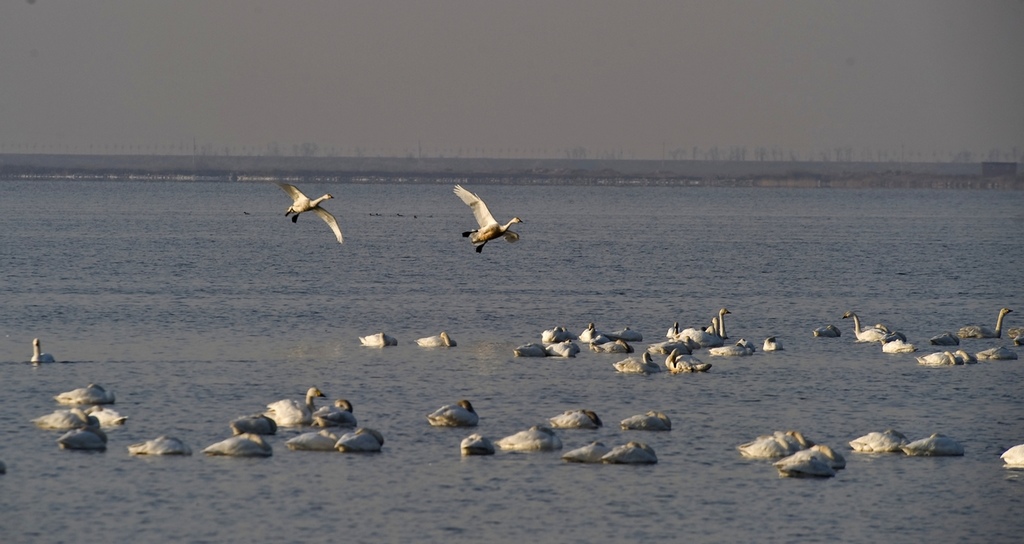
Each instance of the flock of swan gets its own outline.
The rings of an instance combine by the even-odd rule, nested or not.
[[[475,251],[480,253],[487,242],[499,238],[503,238],[510,243],[519,241],[519,234],[509,229],[513,224],[522,223],[520,217],[514,217],[504,225],[500,224],[492,215],[487,206],[479,196],[465,189],[459,185],[455,185],[454,192],[464,203],[470,207],[478,224],[477,228],[462,233],[475,247]],[[292,223],[297,222],[299,215],[310,210],[328,224],[339,243],[343,243],[343,236],[336,218],[329,212],[320,206],[321,203],[334,197],[329,193],[312,200],[293,185],[282,183],[276,183],[280,188],[292,198],[293,202],[286,210],[285,217],[291,215]]]
[[[232,435],[201,450],[208,455],[247,457],[271,456],[274,450],[265,437],[276,434],[279,427],[309,429],[285,442],[287,448],[298,451],[380,452],[385,440],[378,430],[358,426],[350,401],[341,398],[328,405],[316,406],[316,399],[327,397],[316,387],[310,387],[304,400],[285,399],[267,404],[263,412],[227,422]],[[649,344],[639,357],[630,357],[611,364],[618,373],[649,374],[666,370],[672,373],[707,372],[713,366],[694,357],[693,352],[704,348],[711,357],[748,356],[758,349],[744,338],[729,346],[724,319],[730,310],[723,308],[711,318],[710,326],[680,329],[678,321],[667,330],[664,341]],[[125,424],[128,418],[109,407],[116,402],[114,393],[96,384],[55,395],[54,401],[68,407],[32,420],[41,429],[66,431],[56,440],[60,448],[75,450],[106,450],[108,439],[103,429]],[[808,477],[832,477],[847,464],[843,456],[827,445],[817,444],[792,429],[761,436],[736,447],[744,458],[770,459],[781,476]],[[493,455],[496,450],[519,451],[559,451],[563,446],[557,430],[602,428],[604,422],[593,410],[573,409],[552,417],[544,423],[494,441],[477,432],[462,439],[459,449],[463,455]],[[573,357],[580,351],[577,341],[600,353],[634,353],[633,343],[644,341],[641,333],[627,327],[614,331],[601,331],[592,322],[577,335],[561,325],[541,332],[539,343],[522,344],[513,350],[514,356]],[[963,456],[965,448],[953,439],[938,433],[915,441],[892,429],[881,432],[873,432],[848,442],[853,453],[903,453],[909,456]],[[652,464],[658,461],[653,448],[638,440],[611,447],[596,441],[566,452],[561,458],[569,462],[625,464]],[[470,401],[464,399],[426,414],[427,425],[440,427],[476,428],[481,420]],[[974,363],[987,359],[1017,359],[1017,353],[1003,346],[971,355],[964,350],[939,352],[917,358],[922,365],[950,365]],[[887,344],[909,345],[904,335],[881,324],[863,328],[857,313],[847,311],[842,317],[852,319],[857,342],[881,342],[885,353],[900,353],[914,350],[886,350]],[[1004,318],[1013,310],[1001,308],[994,329],[973,325],[930,338],[934,345],[957,345],[966,338],[1001,338]],[[167,435],[126,447],[131,455],[189,455],[193,452],[183,441]],[[621,430],[671,431],[671,421],[665,413],[652,410],[620,421]],[[444,330],[437,335],[416,339],[418,345],[428,348],[451,348],[458,343]],[[397,345],[399,340],[383,332],[358,338],[363,346],[381,348]],[[1006,467],[1024,468],[1024,443],[1009,449],[1001,455]],[[39,338],[33,340],[32,365],[55,362],[54,356],[43,352]],[[814,337],[840,337],[842,332],[832,324],[812,330]],[[761,347],[763,351],[782,351],[782,341],[769,336]],[[1017,327],[1006,331],[1020,346],[1024,331]],[[653,362],[653,354],[667,355],[663,365]],[[0,472],[7,470],[0,461]]]

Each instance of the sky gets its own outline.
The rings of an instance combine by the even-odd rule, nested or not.
[[[409,156],[587,157],[646,159],[707,157],[711,149],[748,159],[777,157],[874,159],[904,154],[907,160],[945,160],[962,151],[1003,159],[1024,156],[1024,0],[747,0],[665,1],[545,0],[486,1],[472,0],[280,0],[6,0],[0,8],[0,152],[192,152],[193,144],[207,152],[239,154],[309,152],[319,154]]]

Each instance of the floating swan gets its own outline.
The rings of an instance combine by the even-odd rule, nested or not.
[[[333,405],[324,406],[319,408],[312,413],[313,425],[321,427],[357,427],[357,421],[354,415],[352,403],[345,399],[336,399]]]
[[[679,322],[677,321],[673,323],[672,327],[669,328],[666,333],[666,338],[671,339],[675,339],[678,335],[680,331],[679,328]]]
[[[1020,444],[1012,447],[1005,451],[1000,457],[1004,462],[1006,468],[1024,468],[1024,444]]]
[[[899,338],[895,338],[895,339],[887,341],[882,344],[882,351],[885,353],[909,353],[917,351],[916,346]]]
[[[666,368],[672,373],[681,373],[704,372],[708,371],[713,366],[709,363],[705,363],[696,358],[691,355],[679,353],[674,349],[668,356],[665,361]]]
[[[450,337],[446,331],[441,331],[439,335],[421,338],[417,339],[416,342],[419,346],[426,347],[454,347],[458,344]]]
[[[699,345],[693,344],[685,340],[671,340],[652,344],[647,347],[647,350],[653,354],[662,354],[666,355],[670,354],[674,351],[686,355],[691,354],[693,349],[699,348]]]
[[[1000,308],[996,322],[996,326],[994,330],[984,326],[978,325],[971,325],[963,327],[958,331],[959,338],[1000,338],[1002,326],[1005,315],[1013,311],[1008,308]]]
[[[909,456],[964,456],[964,447],[953,439],[944,435],[936,433],[926,438],[911,442],[901,447],[902,451]]]
[[[156,438],[140,443],[133,444],[128,446],[129,453],[133,455],[192,455],[192,450],[185,443],[178,439],[170,436],[163,435]]]
[[[979,360],[974,356],[961,349],[952,354],[954,358],[958,364],[976,364]]]
[[[712,325],[705,330],[692,328],[685,329],[677,334],[676,339],[685,341],[688,339],[701,347],[705,348],[722,346],[727,338],[725,331],[724,320],[724,315],[731,313],[725,308],[721,308],[717,316],[712,318]]]
[[[628,326],[618,331],[605,333],[610,338],[613,340],[621,340],[629,342],[637,342],[642,341],[643,337],[640,332],[632,330]]]
[[[273,455],[272,447],[260,435],[248,433],[243,433],[218,442],[206,447],[202,452],[208,455],[219,456],[254,457],[268,457]]]
[[[579,346],[569,339],[564,341],[555,343],[547,344],[544,347],[547,356],[560,357],[575,357],[580,351]]]
[[[960,364],[950,351],[943,352],[938,352],[923,356],[915,357],[920,365],[931,366],[951,366]]]
[[[292,220],[293,223],[297,222],[298,216],[303,212],[311,211],[318,215],[331,229],[334,233],[339,243],[343,243],[343,238],[342,233],[334,216],[324,209],[320,207],[320,203],[326,200],[334,198],[331,194],[326,194],[314,200],[310,199],[294,186],[289,184],[281,183],[276,184],[293,199],[293,204],[286,209],[285,217],[293,213]]]
[[[862,329],[860,323],[859,317],[853,311],[848,311],[843,315],[843,319],[850,318],[854,319],[854,332],[858,342],[879,342],[887,335],[888,331],[882,328],[875,326],[870,328]]]
[[[714,356],[750,356],[755,352],[755,348],[753,344],[741,338],[735,345],[709,348],[709,355]]]
[[[976,353],[977,360],[1014,360],[1018,359],[1018,354],[1005,346],[996,347]]]
[[[547,357],[547,351],[543,345],[535,343],[528,343],[514,348],[513,352],[514,356],[521,357]]]
[[[479,418],[472,405],[468,400],[463,399],[452,405],[445,405],[426,416],[431,426],[456,427],[473,427],[478,424]]]
[[[781,340],[779,340],[774,336],[770,336],[764,341],[762,349],[766,352],[773,351],[779,351],[784,349]]]
[[[909,442],[905,435],[892,429],[888,429],[882,432],[871,432],[865,435],[850,441],[849,444],[853,451],[861,453],[881,453],[902,452],[901,448]]]
[[[1010,328],[1006,331],[1007,335],[1007,338],[1011,339],[1015,339],[1019,337],[1024,336],[1024,327],[1013,327],[1015,328]]]
[[[830,324],[825,326],[814,329],[812,332],[815,337],[841,337],[841,331],[835,326]]]
[[[56,362],[52,354],[41,352],[41,344],[39,339],[35,338],[33,341],[33,354],[30,360],[33,364],[50,363]]]
[[[105,433],[97,427],[91,425],[86,427],[74,429],[69,431],[57,439],[58,445],[62,449],[101,451],[106,450],[107,444],[107,437]]]
[[[568,462],[585,463],[601,463],[604,456],[611,451],[611,448],[598,441],[596,441],[575,449],[569,451],[562,455],[562,459]]]
[[[798,451],[772,464],[779,472],[780,476],[789,477],[834,477],[837,473],[830,463],[826,455],[812,448]]]
[[[785,431],[787,432],[777,431],[770,435],[763,435],[750,442],[737,446],[737,448],[744,457],[762,459],[785,457],[804,449],[809,448],[815,444],[806,438],[798,431]]]
[[[635,415],[625,419],[620,422],[620,429],[625,430],[665,431],[671,431],[671,422],[668,416],[662,412],[652,410],[644,414]]]
[[[658,460],[653,448],[643,443],[632,441],[624,445],[617,446],[610,451],[601,458],[601,462],[612,464],[656,464]]]
[[[584,409],[577,409],[575,410],[568,410],[560,414],[549,419],[552,428],[592,429],[596,429],[602,427],[603,423],[595,411]]]
[[[612,341],[599,344],[593,343],[589,344],[591,351],[599,353],[634,353],[634,348],[624,340],[620,339]]]
[[[544,426],[533,426],[533,427],[503,438],[495,442],[496,446],[504,450],[519,451],[553,451],[562,449],[562,442],[552,429]]]
[[[104,404],[112,404],[116,401],[113,392],[108,392],[101,386],[94,384],[89,384],[85,387],[62,393],[54,397],[59,404],[71,405]]]
[[[545,344],[556,343],[576,339],[576,337],[563,326],[557,326],[548,330],[544,330],[541,335],[541,342]]]
[[[383,436],[377,430],[361,427],[354,431],[342,435],[335,444],[335,448],[341,452],[350,453],[371,453],[381,451],[384,441]]]
[[[362,346],[371,347],[379,347],[394,346],[398,345],[398,341],[393,337],[382,332],[380,332],[375,334],[359,337],[360,342]]]
[[[316,408],[314,404],[314,399],[318,397],[326,397],[317,387],[310,387],[307,392],[304,404],[292,399],[284,399],[267,405],[267,409],[263,414],[274,420],[276,424],[281,427],[308,425],[312,424],[312,415]]]
[[[581,342],[591,344],[600,344],[612,341],[608,336],[603,333],[596,330],[595,323],[589,323],[587,328],[578,335],[578,340]]]
[[[85,410],[86,413],[96,418],[100,425],[100,427],[108,427],[122,425],[127,421],[128,417],[122,415],[115,410],[98,405],[94,405]]]
[[[933,345],[954,346],[959,345],[960,342],[958,337],[952,333],[948,331],[930,338],[930,344]]]
[[[276,434],[278,426],[274,420],[263,414],[244,416],[231,421],[229,425],[234,435],[248,434],[268,435],[272,435]]]
[[[335,446],[339,439],[339,437],[325,429],[318,432],[308,432],[300,434],[286,441],[285,444],[290,450],[297,451],[335,451]]]
[[[653,362],[650,352],[644,351],[641,356],[641,359],[632,358],[628,358],[624,360],[613,363],[613,367],[619,372],[624,373],[645,374],[657,373],[662,371],[661,366]]]
[[[476,252],[480,253],[487,242],[503,236],[507,242],[513,243],[519,240],[519,235],[508,228],[513,224],[522,223],[520,217],[513,217],[506,225],[500,225],[494,218],[483,201],[477,195],[470,192],[459,185],[455,185],[454,192],[465,204],[470,206],[479,225],[478,229],[463,232],[462,237],[469,237],[472,244],[476,246]]]
[[[94,417],[90,420],[89,416],[86,412],[79,408],[75,407],[68,410],[57,410],[50,414],[33,419],[32,422],[40,428],[51,430],[68,430],[82,428],[91,425],[97,427],[101,426],[98,420]]]
[[[493,455],[495,451],[494,443],[489,439],[480,434],[474,433],[462,440],[460,444],[461,452],[463,456],[476,455]]]

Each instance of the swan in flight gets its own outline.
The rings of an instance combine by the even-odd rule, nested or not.
[[[460,444],[461,452],[463,456],[476,455],[493,455],[495,451],[494,443],[489,439],[478,433],[474,433],[462,440]]]
[[[446,331],[441,331],[439,335],[421,338],[417,339],[416,342],[420,347],[455,347],[457,344],[449,335]]]
[[[562,455],[562,459],[567,462],[588,463],[601,463],[603,457],[612,450],[600,441],[595,441],[583,446],[569,451]]]
[[[1004,461],[1005,465],[1004,466],[1008,468],[1024,468],[1024,444],[1020,444],[1012,447],[1005,451],[1000,457]]]
[[[667,431],[671,431],[671,423],[670,419],[665,413],[651,410],[644,414],[635,415],[625,419],[620,422],[620,429],[625,430]]]
[[[380,331],[379,333],[358,337],[362,346],[371,347],[379,347],[394,346],[398,345],[397,339]]]
[[[901,447],[901,449],[906,455],[913,456],[964,456],[964,447],[953,439],[944,435],[935,433],[926,438],[911,442]]]
[[[552,451],[562,449],[562,442],[551,428],[541,426],[533,426],[533,427],[503,438],[499,440],[494,444],[503,450],[518,451]]]
[[[208,455],[223,456],[250,457],[270,457],[273,453],[271,445],[264,440],[261,435],[244,433],[213,444],[205,448],[202,452]]]
[[[888,429],[882,432],[871,432],[865,435],[850,441],[849,444],[853,451],[861,453],[883,453],[902,452],[901,447],[905,445],[909,442],[905,435],[892,429]]]
[[[445,405],[426,416],[431,426],[448,427],[476,427],[479,421],[479,417],[469,400],[463,399],[452,405]]]
[[[841,332],[835,325],[829,324],[822,327],[818,327],[812,331],[814,337],[841,337]]]
[[[33,341],[33,353],[30,362],[34,364],[47,363],[52,363],[56,361],[53,355],[41,351],[41,344],[39,339],[35,338]]]
[[[507,229],[513,224],[522,223],[520,217],[513,217],[506,225],[500,225],[494,218],[483,201],[477,195],[470,192],[459,185],[455,185],[454,193],[466,204],[471,207],[479,227],[475,230],[462,232],[462,237],[469,237],[471,242],[476,246],[476,252],[480,253],[487,242],[503,236],[507,242],[513,243],[519,240],[519,234]]]
[[[353,413],[353,405],[346,399],[336,399],[333,405],[320,407],[312,413],[313,425],[321,427],[357,427],[357,421]]]
[[[292,223],[296,222],[300,214],[308,211],[312,211],[325,221],[334,233],[339,243],[343,243],[343,238],[342,233],[334,216],[324,209],[320,207],[320,203],[326,200],[334,198],[331,194],[326,194],[314,200],[310,199],[294,186],[289,184],[281,183],[276,184],[293,199],[293,203],[286,211],[285,216],[292,214]]]
[[[843,315],[843,319],[850,318],[854,319],[854,332],[858,342],[879,342],[888,335],[888,331],[878,326],[862,329],[860,323],[859,317],[853,311],[848,311]]]
[[[624,445],[617,446],[610,451],[601,458],[601,463],[618,464],[654,464],[658,462],[654,449],[643,443],[632,441]]]
[[[335,444],[335,449],[348,453],[365,453],[380,452],[384,443],[384,439],[381,433],[373,429],[361,427],[354,431],[342,435]]]
[[[80,388],[70,391],[62,393],[54,397],[57,402],[61,404],[68,405],[102,404],[112,404],[116,401],[113,392],[108,392],[101,386],[94,384],[89,384],[84,388]]]
[[[958,331],[959,338],[1000,338],[1004,318],[1008,313],[1012,313],[1012,310],[1008,308],[1000,308],[996,322],[996,326],[994,330],[984,326],[978,325],[971,325],[963,327]]]
[[[552,428],[579,429],[596,429],[604,425],[599,417],[594,411],[585,409],[567,410],[566,411],[549,419]]]
[[[133,444],[128,446],[128,450],[131,455],[192,455],[192,450],[186,444],[179,439],[169,436],[163,435],[156,438],[140,443]]]
[[[295,400],[289,399],[284,399],[267,405],[267,409],[263,414],[272,419],[273,419],[278,426],[299,426],[312,424],[312,415],[316,408],[314,405],[314,399],[318,397],[326,397],[317,387],[312,387],[307,390],[305,404]]]

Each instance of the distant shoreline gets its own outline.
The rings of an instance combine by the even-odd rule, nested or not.
[[[613,160],[583,159],[507,159],[348,157],[185,156],[119,155],[0,154],[0,179],[11,180],[208,181],[245,182],[283,181],[345,183],[444,183],[566,185],[772,187],[815,188],[897,188],[1024,189],[1024,174],[983,177],[981,163],[817,162],[772,161]]]

